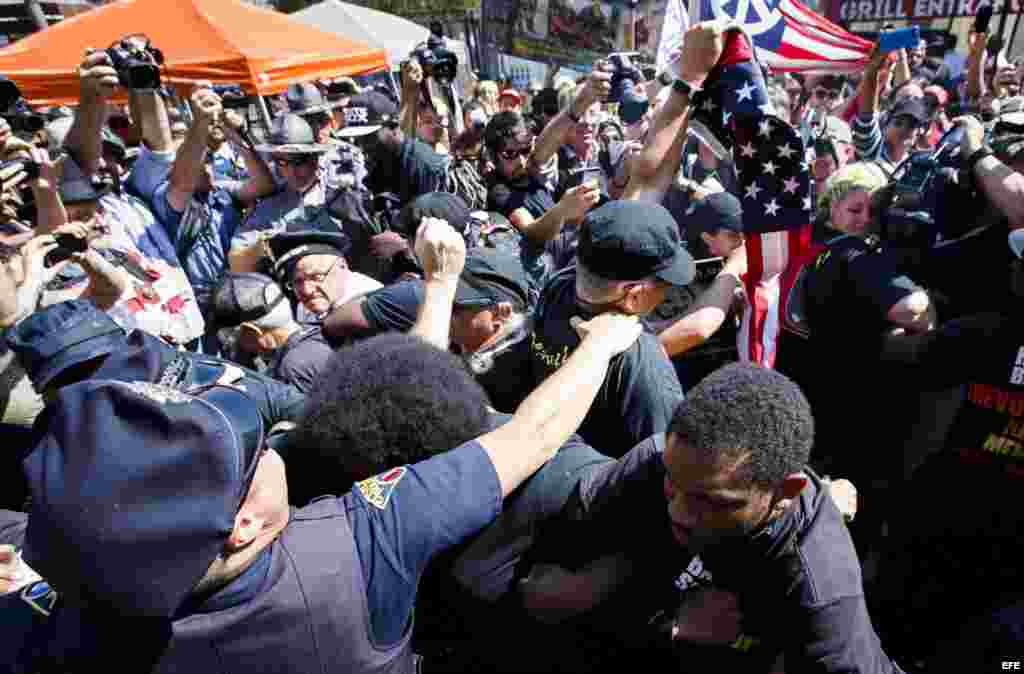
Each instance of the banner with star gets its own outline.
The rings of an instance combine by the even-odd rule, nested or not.
[[[859,70],[865,65],[872,45],[869,41],[852,34],[795,0],[692,0],[700,3],[699,21],[727,18],[741,25],[754,41],[758,59],[777,72],[830,72]]]

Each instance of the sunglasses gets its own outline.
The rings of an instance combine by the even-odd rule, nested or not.
[[[532,145],[515,150],[502,150],[498,152],[500,157],[508,161],[513,161],[519,158],[527,158],[533,151]]]

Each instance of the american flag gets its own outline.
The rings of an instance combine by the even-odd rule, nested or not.
[[[796,0],[691,0],[700,3],[700,21],[728,18],[741,24],[754,41],[758,58],[775,72],[797,71],[804,72],[829,72],[858,70],[864,66],[871,48],[871,43],[850,33],[809,9]]]
[[[708,132],[732,153],[738,176],[738,197],[742,204],[744,230],[747,236],[748,271],[744,281],[748,301],[738,339],[739,358],[769,367],[774,365],[778,338],[787,295],[801,266],[812,253],[811,226],[814,206],[811,195],[811,179],[800,134],[787,122],[774,115],[769,101],[761,68],[754,57],[749,39],[737,30],[729,34],[719,63],[710,73],[702,91],[693,98],[691,126],[699,126],[702,139]]]

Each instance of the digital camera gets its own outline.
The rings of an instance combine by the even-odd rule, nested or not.
[[[160,67],[164,62],[163,52],[151,45],[147,37],[140,35],[126,36],[105,50],[113,67],[117,71],[119,82],[128,89],[137,90],[150,90],[157,89],[161,86]]]

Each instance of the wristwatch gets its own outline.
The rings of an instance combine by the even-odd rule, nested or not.
[[[693,87],[687,82],[681,79],[676,79],[672,85],[673,90],[678,93],[685,95],[690,99],[691,97],[702,90],[698,87]]]

